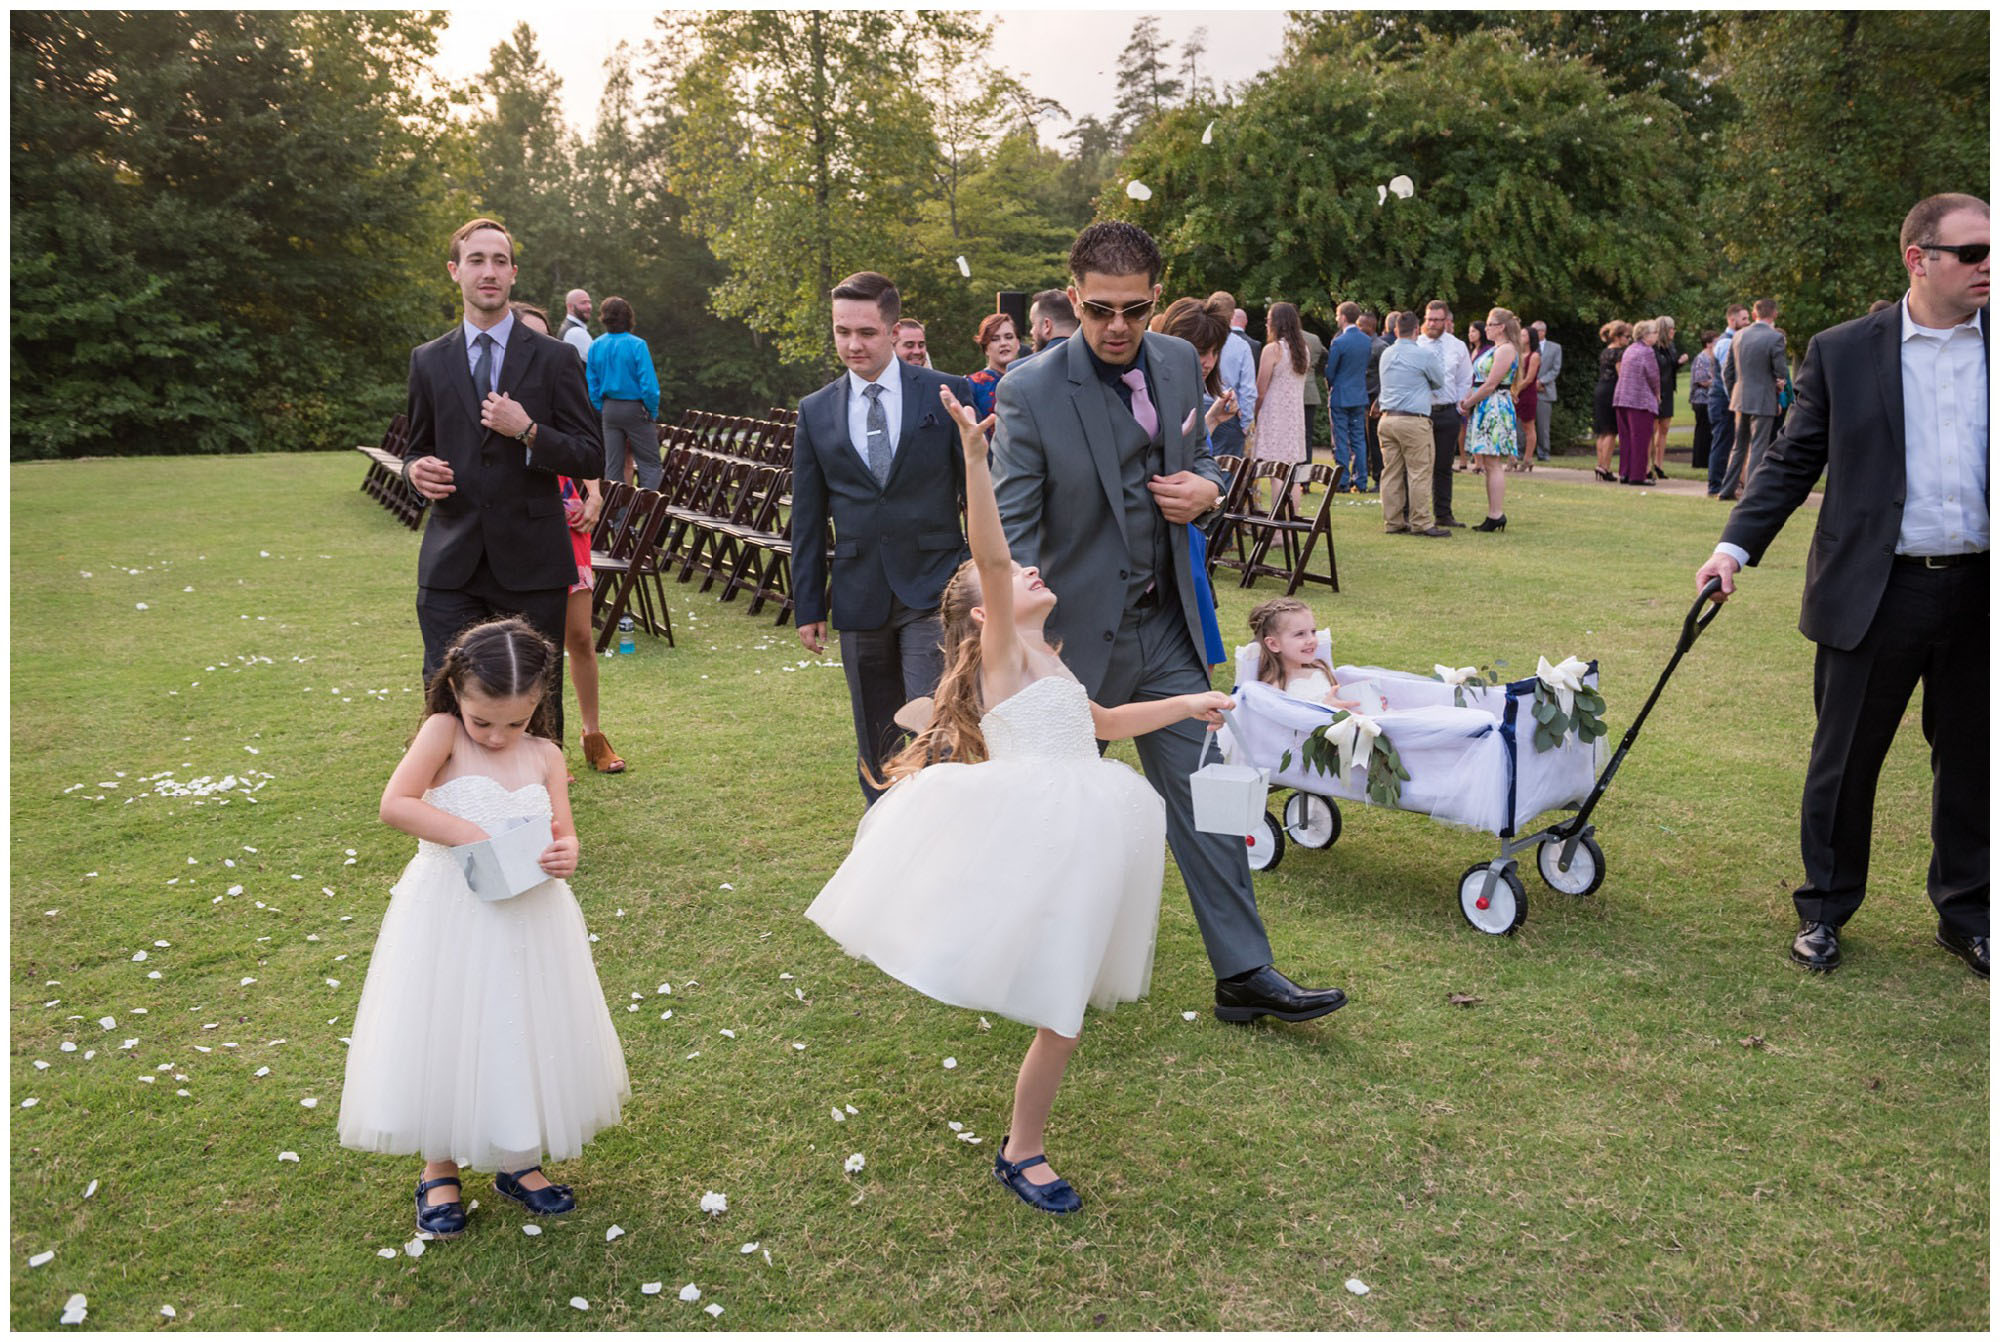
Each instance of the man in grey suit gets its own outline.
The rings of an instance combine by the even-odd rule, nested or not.
[[[1557,380],[1563,364],[1563,351],[1560,344],[1548,338],[1546,323],[1540,319],[1531,324],[1541,341],[1541,368],[1537,380],[1538,397],[1536,408],[1537,447],[1536,456],[1538,460],[1549,460],[1552,452],[1551,427],[1553,406],[1558,399]]]
[[[942,589],[968,553],[960,521],[965,489],[963,460],[957,433],[938,400],[941,385],[968,403],[971,391],[963,378],[944,375],[895,357],[894,327],[900,313],[900,294],[886,276],[860,271],[831,290],[834,341],[846,373],[800,401],[793,445],[792,580],[798,638],[811,653],[824,651],[829,611],[839,626],[840,657],[848,684],[857,740],[859,782],[868,806],[882,795],[875,782],[906,736],[893,719],[905,703],[932,693],[942,673],[938,611]],[[826,539],[829,520],[834,528],[834,554],[829,574]]]
[[[1111,220],[1084,229],[1071,248],[1069,297],[1080,320],[1080,335],[999,382],[994,461],[999,510],[1015,561],[1038,569],[1061,599],[1046,629],[1093,700],[1108,707],[1208,689],[1200,613],[1189,555],[1188,526],[1214,511],[1223,485],[1200,429],[1202,374],[1194,348],[1180,339],[1145,331],[1159,296],[1160,253],[1147,233],[1128,223]],[[1256,903],[1242,838],[1200,832],[1194,826],[1189,781],[1205,743],[1202,725],[1186,721],[1136,739],[1145,775],[1166,804],[1169,843],[1182,874],[1216,979],[1216,1016],[1242,1023],[1261,1015],[1307,1021],[1345,1004],[1341,989],[1304,989],[1277,971]]]
[[[1734,419],[1734,445],[1717,497],[1728,501],[1739,498],[1739,487],[1747,487],[1774,435],[1781,389],[1790,382],[1784,335],[1773,326],[1778,307],[1773,299],[1761,298],[1753,304],[1754,323],[1735,335],[1722,374]]]

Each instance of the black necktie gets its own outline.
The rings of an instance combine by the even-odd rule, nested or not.
[[[493,365],[493,351],[495,342],[489,334],[481,333],[475,338],[478,354],[473,374],[476,389],[481,399],[494,390]]]

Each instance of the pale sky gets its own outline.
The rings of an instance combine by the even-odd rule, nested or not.
[[[1176,60],[1182,40],[1198,26],[1208,29],[1203,75],[1217,85],[1240,83],[1276,62],[1282,43],[1285,10],[1082,10],[1013,8],[987,11],[998,16],[990,58],[1022,79],[1035,94],[1060,100],[1074,118],[1090,114],[1106,120],[1115,109],[1117,63],[1134,21],[1141,13],[1153,12]],[[449,24],[440,36],[437,74],[455,80],[472,77],[487,67],[490,53],[523,20],[531,25],[545,63],[562,81],[563,111],[571,126],[588,137],[593,127],[604,82],[602,63],[622,38],[640,55],[659,8],[595,8],[554,11],[544,9],[449,11]],[[1067,125],[1044,126],[1044,141],[1054,143]]]

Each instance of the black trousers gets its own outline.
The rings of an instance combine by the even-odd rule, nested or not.
[[[515,591],[500,586],[483,554],[473,573],[463,586],[456,588],[419,587],[415,606],[424,643],[423,675],[426,687],[441,665],[446,649],[465,628],[492,618],[517,615],[524,618],[555,646],[556,654],[549,693],[557,742],[563,739],[563,669],[564,632],[568,587],[531,591]]]
[[[1698,470],[1705,470],[1708,465],[1711,444],[1712,430],[1708,407],[1709,398],[1705,389],[1698,389],[1691,398],[1694,410],[1694,426],[1690,466]]]
[[[892,596],[889,622],[873,630],[839,630],[840,656],[848,685],[857,743],[857,776],[866,805],[872,806],[884,791],[871,782],[911,737],[893,718],[909,701],[933,694],[942,674],[941,629],[937,610],[913,610]]]
[[[1376,481],[1378,490],[1384,466],[1384,462],[1379,433],[1379,414],[1364,413],[1365,427],[1364,434],[1370,478]]]
[[[1457,452],[1461,418],[1455,403],[1433,405],[1431,416],[1434,442],[1434,457],[1432,483],[1434,525],[1442,526],[1456,520],[1452,508],[1452,464]]]
[[[1818,648],[1813,695],[1818,719],[1807,770],[1801,818],[1801,844],[1806,880],[1793,896],[1801,919],[1841,925],[1860,907],[1866,890],[1876,790],[1881,767],[1915,686],[1924,685],[1921,726],[1931,750],[1933,781],[1931,816],[1932,855],[1926,888],[1942,922],[1965,935],[1987,936],[1989,925],[1989,564],[1984,558],[1946,570],[1896,562],[1874,622],[1853,651]]]

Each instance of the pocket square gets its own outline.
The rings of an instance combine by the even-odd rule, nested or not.
[[[939,422],[935,412],[927,413],[921,421],[919,427],[924,428],[936,426]]]
[[[1196,406],[1190,410],[1182,426],[1182,435],[1187,435],[1192,433],[1200,415],[1200,407]]]

